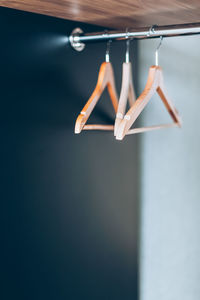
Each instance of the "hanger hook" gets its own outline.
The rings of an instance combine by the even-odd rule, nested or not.
[[[126,51],[125,62],[128,63],[129,63],[130,59],[130,54],[129,56],[130,48],[130,42],[128,28],[126,28]]]
[[[155,54],[155,65],[158,66],[158,52],[162,44],[163,38],[163,36],[160,36],[160,41],[156,49]]]
[[[105,57],[105,61],[108,62],[110,62],[110,47],[112,40],[108,40],[107,45],[106,53]]]

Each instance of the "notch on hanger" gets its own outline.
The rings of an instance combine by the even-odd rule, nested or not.
[[[115,113],[117,112],[118,102],[118,97],[116,92],[114,75],[112,66],[110,62],[110,54],[109,56],[110,49],[110,45],[111,41],[110,40],[107,44],[107,48],[105,58],[105,62],[102,63],[100,67],[97,83],[95,88],[91,96],[85,105],[78,117],[76,121],[75,128],[75,133],[78,134],[83,130],[114,130],[114,125],[92,124],[85,125],[92,112],[94,108],[101,96],[103,92],[106,87],[108,88],[108,91]]]
[[[176,126],[181,127],[181,120],[179,116],[177,111],[168,95],[164,86],[163,74],[160,66],[158,66],[158,51],[160,47],[162,42],[162,37],[156,50],[155,55],[155,65],[150,67],[147,82],[145,87],[142,93],[132,106],[124,117],[119,126],[116,135],[116,140],[122,140],[126,134],[132,134],[158,129],[170,127],[174,127]],[[162,124],[160,125],[147,127],[130,129],[130,128],[152,97],[156,92],[157,92],[164,104],[173,121],[173,124]]]

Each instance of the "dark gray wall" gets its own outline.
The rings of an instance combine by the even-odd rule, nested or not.
[[[65,37],[77,26],[93,31],[97,28],[58,19],[0,8],[0,77],[0,96],[1,100],[0,117],[0,135],[1,141],[0,154],[2,242],[1,243],[3,263],[1,267],[2,276],[1,299],[57,299],[90,299],[95,300],[100,299],[119,300],[137,299],[137,235],[139,186],[138,153],[138,136],[129,137],[122,142],[115,141],[112,133],[84,132],[75,136],[73,132],[76,117],[94,88],[100,64],[104,59],[105,44],[90,45],[81,53],[77,53],[70,48]],[[106,94],[98,104],[93,115],[95,120],[104,123],[112,123],[114,119],[111,106]],[[119,92],[121,80],[121,66],[124,54],[124,43],[112,44],[111,58],[113,62]]]

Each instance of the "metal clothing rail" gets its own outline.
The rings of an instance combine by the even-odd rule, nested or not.
[[[126,31],[109,31],[90,33],[85,33],[79,28],[74,29],[69,38],[70,43],[73,48],[78,51],[82,51],[84,48],[86,43],[97,42],[101,42],[118,40],[133,39],[137,39],[156,38],[161,36],[164,37],[168,37],[185,35],[189,35],[200,34],[200,23],[188,23],[190,24],[170,25],[162,26],[154,25],[149,28],[147,27],[138,28],[126,29]]]

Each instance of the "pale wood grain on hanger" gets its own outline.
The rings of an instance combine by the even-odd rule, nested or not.
[[[136,98],[135,96],[135,92],[133,84],[132,75],[132,66],[130,62],[126,63],[126,62],[123,63],[122,78],[122,83],[121,90],[118,107],[115,122],[114,133],[115,137],[119,126],[121,122],[124,117],[125,111],[127,104],[127,100],[129,100],[129,104],[131,108],[132,107]]]
[[[148,80],[144,90],[142,93],[134,103],[132,107],[129,110],[120,124],[116,135],[116,139],[122,140],[129,130],[132,125],[143,110],[156,91],[158,93],[168,111],[176,126],[181,127],[181,120],[176,109],[173,104],[166,91],[164,85],[162,71],[161,67],[157,66],[152,66],[149,70]],[[157,129],[164,128],[170,126],[166,124],[144,128],[137,129],[132,129],[132,132],[129,132],[129,134],[139,132],[144,132],[151,129]]]
[[[95,124],[85,125],[95,106],[100,98],[101,95],[106,87],[108,88],[108,91],[115,113],[117,112],[118,102],[118,97],[116,91],[115,84],[114,75],[111,63],[109,62],[103,62],[101,65],[97,82],[95,89],[79,115],[76,121],[75,128],[75,132],[76,134],[80,133],[83,129],[87,129],[92,130],[90,129],[107,130],[113,130],[114,126],[110,127],[109,125],[103,125],[99,124],[99,125]],[[113,129],[108,129],[111,128]]]

